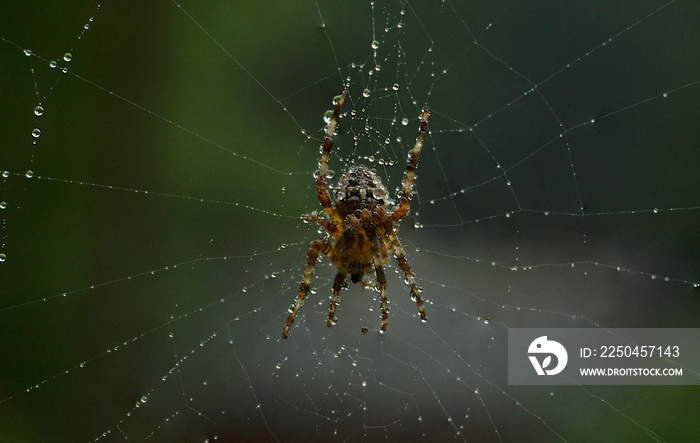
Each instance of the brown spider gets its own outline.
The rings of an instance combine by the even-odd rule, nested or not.
[[[321,216],[314,212],[304,216],[304,220],[317,223],[328,231],[323,237],[312,242],[309,250],[298,297],[290,309],[290,313],[283,331],[283,339],[287,338],[289,329],[303,304],[309,290],[314,268],[319,252],[327,256],[338,269],[332,288],[332,299],[329,309],[328,328],[336,322],[335,311],[340,299],[339,294],[348,273],[353,283],[361,282],[368,286],[363,280],[364,274],[370,273],[373,267],[375,274],[375,284],[379,287],[382,311],[382,332],[386,330],[388,314],[386,290],[386,279],[383,267],[390,253],[394,253],[411,289],[411,298],[417,302],[422,321],[427,320],[418,288],[396,233],[398,229],[398,221],[408,214],[413,181],[430,112],[425,108],[422,113],[419,131],[414,147],[409,154],[400,202],[393,210],[388,208],[387,192],[380,179],[375,173],[363,166],[352,166],[340,178],[333,206],[327,184],[328,164],[333,143],[332,137],[339,119],[339,112],[348,92],[346,91],[338,98],[326,131],[319,171],[316,176],[318,198],[327,216]]]

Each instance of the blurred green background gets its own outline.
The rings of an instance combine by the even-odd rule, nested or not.
[[[132,1],[82,4],[23,2],[4,5],[0,26],[0,170],[8,171],[2,182],[2,252],[7,256],[0,269],[0,439],[9,441],[144,440],[168,441],[239,440],[386,440],[463,438],[481,441],[592,441],[689,441],[698,437],[696,387],[508,387],[504,352],[508,327],[698,327],[699,182],[699,8],[694,1],[671,2],[508,3],[287,2],[221,3]],[[348,81],[351,89],[331,166],[339,174],[349,162],[372,163],[391,191],[399,185],[422,105],[432,110],[411,216],[402,222],[400,235],[425,296],[430,323],[421,325],[395,266],[389,270],[390,331],[380,338],[377,304],[356,286],[345,293],[338,324],[330,331],[323,325],[333,269],[326,260],[317,267],[314,293],[287,342],[279,339],[287,307],[295,297],[309,242],[320,235],[298,215],[318,208],[313,179],[326,111]]]

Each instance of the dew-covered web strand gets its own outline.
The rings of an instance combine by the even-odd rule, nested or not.
[[[212,333],[206,329],[193,332],[207,335],[200,346],[193,348],[191,353],[181,352],[174,346],[172,352],[175,362],[181,366],[171,366],[172,371],[178,373],[181,394],[182,398],[179,402],[175,402],[175,415],[183,409],[191,410],[197,415],[202,416],[204,420],[215,423],[219,420],[223,421],[231,417],[220,419],[212,415],[208,415],[189,402],[187,392],[190,388],[180,374],[178,368],[197,358],[197,351],[201,348],[216,347],[220,345],[212,338],[222,333],[221,328]],[[311,359],[323,372],[323,381],[327,386],[327,392],[332,392],[337,398],[354,398],[359,404],[366,403],[362,394],[350,393],[349,388],[345,386],[347,379],[333,379],[333,375],[326,372],[326,366],[321,364],[323,358],[319,354],[331,352],[327,346],[319,340],[316,329],[311,325],[304,328],[306,335],[294,344],[310,344],[312,350]],[[550,435],[564,439],[546,420],[524,405],[522,399],[518,400],[516,396],[512,394],[502,387],[493,383],[490,378],[474,368],[472,363],[471,356],[467,356],[463,351],[455,348],[444,334],[436,331],[429,324],[428,329],[438,341],[444,345],[463,362],[464,366],[486,383],[496,389],[514,405],[525,411],[549,429]],[[258,367],[247,361],[240,358],[235,350],[233,354],[238,365],[245,375],[248,390],[252,393],[258,414],[264,422],[264,426],[273,438],[277,441],[276,429],[271,427],[268,421],[269,416],[267,412],[271,405],[264,400],[261,395],[265,389],[253,378]],[[118,191],[147,195],[151,198],[162,197],[181,199],[218,204],[239,206],[238,203],[184,196],[165,193],[150,192],[136,189],[54,178],[44,177],[35,174],[34,179],[52,181],[58,183],[65,183],[80,186],[90,186]],[[429,406],[438,406],[447,420],[454,415],[443,406],[442,394],[436,391],[432,383],[437,383],[437,378],[402,358],[403,356],[390,350],[386,350],[381,354],[405,366],[412,367],[418,371],[420,380],[427,386],[432,394],[433,403]],[[127,345],[133,342],[139,341],[142,337],[166,330],[172,325],[184,319],[187,315],[180,315],[154,329],[141,333],[133,335],[131,339],[116,347],[105,351],[81,362],[81,363],[67,369],[66,373],[75,371],[79,368],[89,367],[93,362],[114,352],[129,352]],[[314,396],[307,394],[310,403],[313,407],[304,409],[301,405],[302,401],[291,403],[287,397],[280,397],[278,401],[297,409],[305,411],[320,418],[327,419],[336,423],[342,423],[345,418],[329,414],[324,408],[322,396]],[[254,325],[263,329],[259,324],[268,322],[276,328],[284,309],[280,309],[276,314],[275,297],[269,297],[264,301],[270,306],[264,317],[256,311],[250,310],[240,315],[258,319],[246,324],[246,327]],[[227,259],[241,258],[245,260],[261,254],[269,254],[271,264],[276,260],[277,251],[273,250],[265,253],[258,253],[236,257],[215,257],[201,258],[156,269],[155,273],[161,273],[170,269],[181,268],[199,263]],[[458,383],[465,384],[475,393],[475,398],[480,405],[490,421],[493,435],[500,440],[502,437],[498,427],[492,416],[493,408],[488,398],[481,394],[476,387],[471,386],[464,381],[458,379]],[[418,342],[418,337],[410,337],[406,338],[393,334],[393,338],[398,338],[409,347],[426,356],[438,367],[447,371],[448,367],[442,358],[436,356]],[[142,273],[134,274],[130,276],[102,282],[88,287],[67,292],[66,294],[88,293],[93,289],[99,289],[129,280],[148,278],[153,275],[155,271],[147,271]],[[519,264],[516,270],[550,267],[589,265],[621,270],[619,266],[610,265],[593,262],[582,262],[577,261],[562,263],[533,263],[525,265]],[[594,394],[589,390],[582,387],[581,389],[593,398],[611,408],[613,412],[628,419],[637,427],[656,440],[658,439],[644,424],[632,418],[621,409],[615,407],[607,400]],[[488,259],[475,259],[469,256],[452,256],[444,252],[427,249],[423,247],[420,254],[434,255],[443,258],[474,261],[482,261],[487,264],[492,261]],[[146,387],[142,397],[136,403],[140,408],[146,406],[150,401],[151,395],[161,387],[153,384]],[[533,311],[565,317],[575,315],[565,312],[548,311],[535,307],[531,308],[509,305],[511,309],[523,309],[525,316],[528,311]],[[68,71],[77,78],[105,91],[121,100],[131,104],[140,110],[156,115],[147,109],[140,106],[76,75],[72,72]],[[261,212],[274,217],[295,218],[295,215],[285,215],[263,210],[251,206],[239,205],[247,211]],[[637,103],[632,104],[602,116],[597,117],[598,120],[617,113],[621,113],[633,107],[646,103],[660,96],[655,96]],[[342,71],[340,62],[341,58],[335,51],[332,44],[332,37],[327,33],[330,49],[339,73]],[[462,433],[457,426],[457,422],[453,419],[448,421],[449,425],[459,439],[469,440],[469,436]],[[240,65],[238,61],[224,48],[198,23],[190,17],[192,21],[222,49],[226,55]],[[244,326],[239,326],[233,320],[225,327],[231,337],[235,336]],[[125,416],[113,429],[125,436],[129,435],[125,425],[127,420]],[[159,430],[163,423],[155,422],[151,424],[152,430],[148,437],[157,438]],[[637,211],[615,211],[596,214],[601,215],[622,214],[627,213],[638,214],[650,210],[641,210]],[[245,67],[241,66],[246,73],[251,76],[274,101],[282,105],[281,101],[272,96]],[[445,285],[445,281],[438,281],[432,280],[428,277],[417,277],[422,281],[436,286]],[[206,304],[202,303],[197,310],[190,312],[198,312],[202,310],[210,312],[218,303]],[[652,212],[690,210],[699,209],[696,207],[687,207],[683,208],[662,208]],[[437,167],[443,174],[442,180],[451,185],[445,175],[445,171],[449,166],[439,162]],[[12,310],[28,304],[34,304],[47,299],[38,299],[27,303],[1,309],[4,311]],[[622,270],[633,275],[638,275],[647,278],[653,275],[624,268]],[[669,90],[668,93],[679,92],[699,82],[695,81],[686,85]],[[191,131],[163,117],[157,116],[179,130]],[[470,294],[482,302],[488,302],[487,296],[479,292]],[[512,265],[498,261],[490,264],[498,268],[512,268]],[[291,243],[290,246],[300,251],[304,249],[306,245],[304,241],[297,243]],[[469,292],[458,287],[447,285],[453,292],[464,295]],[[448,304],[438,303],[437,298],[433,297],[433,306],[448,310]],[[495,156],[490,153],[487,145],[479,140],[484,150],[488,152],[495,164],[498,164]],[[284,172],[270,167],[262,161],[261,166],[265,167],[269,172],[280,173]],[[448,187],[449,195],[443,196],[443,199],[456,197],[459,191],[453,191]],[[61,372],[52,377],[36,385],[36,387],[65,374]],[[590,123],[585,122],[567,129],[562,128],[566,132]],[[375,134],[371,138],[374,143],[381,144],[381,138]],[[296,273],[296,268],[286,268],[281,272],[287,272],[291,275]],[[386,430],[391,428],[396,422],[377,426]],[[508,180],[506,173],[522,163],[520,162],[503,172],[504,179]],[[223,149],[227,149],[205,138],[193,133],[198,137]],[[60,300],[65,294],[57,294],[46,298]],[[523,208],[518,204],[519,210],[523,212],[542,212]],[[136,406],[126,413],[131,418],[137,410]],[[567,68],[563,68],[546,79],[546,82]],[[471,221],[459,219],[458,225],[462,226]],[[535,92],[540,95],[541,99],[546,103],[546,98],[542,96],[539,89],[535,88]],[[294,351],[286,351],[288,356],[296,352],[306,352],[298,349]],[[451,116],[445,114],[445,118],[459,126],[454,119],[450,120]],[[591,320],[584,319],[595,327],[601,326]],[[472,317],[476,314],[464,311],[465,317]],[[263,284],[262,280],[250,286],[254,288]],[[0,404],[16,397],[18,394],[0,401]],[[317,2],[316,7],[322,20],[321,10]],[[453,131],[449,127],[438,131],[444,132]],[[507,327],[503,322],[492,322],[500,326]],[[369,107],[373,106],[373,97],[368,101]],[[399,429],[407,423],[400,423],[395,426]],[[498,114],[498,110],[481,121]],[[528,156],[534,155],[541,147],[535,151],[529,152]],[[672,279],[674,281],[686,283],[692,283],[687,281]],[[373,363],[370,358],[368,362],[361,362],[369,365]],[[562,125],[552,110],[553,117]],[[494,214],[490,218],[501,216],[503,214]],[[296,124],[294,117],[285,110]],[[498,175],[491,180],[502,179]],[[24,174],[10,173],[19,177]],[[440,145],[435,145],[439,154]],[[409,92],[413,92],[408,81]],[[298,367],[302,369],[307,369],[306,365]],[[566,214],[567,215],[582,215],[576,213]],[[516,97],[510,104],[520,99]],[[182,9],[179,4],[175,3],[181,11]],[[372,428],[372,425],[364,425],[368,428]],[[439,109],[434,113],[439,116]],[[263,367],[262,370],[268,370],[268,367]],[[421,25],[425,31],[425,27],[421,21]],[[432,139],[433,146],[437,142]],[[473,190],[474,186],[466,189]],[[668,2],[667,6],[675,2]],[[379,358],[375,354],[372,358]],[[171,374],[164,374],[168,378]],[[358,371],[361,377],[363,372]],[[361,41],[367,42],[368,38]],[[377,38],[373,35],[373,41]],[[376,59],[376,47],[375,49],[375,61]],[[37,58],[45,62],[47,60]],[[458,376],[450,374],[454,378]],[[388,383],[383,382],[385,387]],[[495,305],[502,305],[494,302]],[[410,3],[406,6],[411,7]],[[341,82],[343,77],[341,73]],[[514,193],[513,197],[517,199]],[[587,213],[584,215],[593,215]]]
[[[58,69],[61,73],[69,75],[124,102],[185,132],[217,148],[225,151],[229,154],[250,162],[258,166],[283,175],[303,174],[307,172],[297,171],[283,171],[246,155],[241,154],[205,136],[198,132],[184,126],[116,92],[96,83],[65,66],[59,66],[55,60],[50,60],[28,49],[24,49],[18,44],[0,36],[0,40],[21,50],[30,58],[30,69],[39,105],[35,109],[36,115],[42,115],[44,111],[42,104],[48,96],[41,96],[40,89],[31,59],[34,58],[43,62],[45,66]],[[307,131],[299,123],[279,99],[278,99],[217,40],[208,32],[183,8],[174,0],[172,1],[187,17],[202,32],[233,61],[276,103],[281,106],[288,118],[300,129],[304,135]],[[62,58],[66,63],[72,60],[73,56],[72,52],[66,52]],[[50,87],[48,92],[52,91],[61,78],[59,75]],[[78,39],[82,38],[89,26],[86,24]],[[90,23],[95,19],[91,16]],[[33,135],[38,138],[37,134]]]
[[[247,210],[264,214],[277,218],[299,219],[299,215],[287,214],[283,214],[266,210],[240,202],[219,200],[178,194],[173,194],[165,192],[151,191],[121,186],[102,184],[50,177],[41,176],[32,174],[31,178],[53,182],[80,186],[100,188],[115,191],[120,191],[129,193],[160,197],[203,203],[215,204],[219,205],[228,206],[239,207]],[[7,171],[8,176],[21,176],[24,174],[17,174]]]
[[[301,174],[304,172],[293,172],[283,171],[251,157],[247,155],[240,154],[225,146],[199,133],[180,124],[133,101],[87,79],[72,71],[68,71],[69,74],[90,85],[148,114],[159,119],[172,126],[215,147],[224,151],[233,156],[250,162],[262,168],[269,170],[278,174],[288,175],[297,174]]]
[[[152,269],[135,274],[130,275],[96,283],[83,287],[31,300],[21,303],[15,305],[0,307],[0,312],[12,310],[28,306],[33,304],[42,303],[67,297],[86,294],[90,291],[103,287],[151,276],[156,274],[189,266],[193,266],[202,263],[229,260],[249,260],[267,255],[273,255],[283,249],[302,245],[304,242],[285,244],[273,250],[255,252],[248,255],[232,255],[216,257],[202,257],[174,264],[169,264],[159,268]],[[274,273],[275,278],[278,273],[278,271]],[[270,278],[268,274],[266,278]]]
[[[69,49],[56,59],[49,61],[37,55],[29,48],[25,48],[14,42],[0,35],[0,41],[13,47],[21,51],[28,57],[29,69],[36,97],[36,105],[33,111],[35,116],[40,117],[44,115],[47,100],[60,82],[63,77],[59,74],[49,78],[49,84],[40,86],[33,60],[35,58],[47,64],[53,71],[65,74],[68,72],[67,64],[73,59],[73,53],[80,43],[94,21],[96,16],[100,11],[102,5],[98,3],[95,8],[95,15],[89,17],[83,25],[81,30],[74,43]],[[41,129],[37,127],[32,130],[31,136],[33,137],[32,144],[37,147],[41,133]],[[28,177],[33,174],[30,166],[34,163],[35,155],[33,150],[32,152],[27,173]],[[59,65],[61,62],[63,66]]]
[[[382,7],[386,17],[383,32],[377,6],[371,1],[369,7],[371,14],[371,36],[363,40],[370,47],[370,53],[365,60],[353,60],[343,67],[333,43],[333,33],[327,29],[322,10],[316,1],[316,7],[333,61],[344,88],[352,88],[359,91],[356,95],[351,94],[349,99],[352,103],[350,112],[344,112],[343,132],[349,133],[354,141],[351,154],[334,153],[346,166],[357,161],[367,161],[380,168],[387,180],[396,174],[390,168],[400,164],[415,135],[407,132],[408,137],[401,136],[401,130],[407,127],[413,128],[414,117],[422,112],[424,105],[429,100],[432,84],[418,84],[418,90],[427,88],[427,92],[419,99],[415,94],[412,84],[419,72],[428,68],[424,64],[431,51],[432,39],[421,24],[422,34],[428,41],[422,60],[415,68],[409,68],[406,64],[406,55],[402,46],[401,39],[406,11],[402,8],[398,13],[388,12]],[[388,102],[393,103],[393,114],[389,116],[376,114],[372,112],[376,105]],[[360,153],[367,148],[367,144],[377,151],[367,154]],[[408,93],[409,104],[400,98],[402,92]],[[394,77],[386,76],[395,65]],[[382,126],[388,122],[390,126],[384,130]],[[414,13],[414,18],[420,23],[420,18]],[[390,41],[388,36],[396,37]]]
[[[88,367],[102,359],[108,357],[117,352],[124,352],[125,348],[154,334],[169,330],[171,324],[175,323],[195,314],[218,308],[224,303],[229,302],[235,303],[235,298],[265,283],[271,276],[266,276],[242,288],[238,291],[206,305],[202,305],[195,309],[176,316],[171,316],[168,321],[131,337],[121,342],[112,345],[97,354],[87,357],[74,365],[65,369],[22,390],[0,399],[0,404],[6,403],[58,379],[81,369]],[[95,292],[105,287],[121,284],[188,267],[192,268],[201,263],[230,260],[249,261],[253,258],[273,254],[280,249],[273,251],[265,251],[246,256],[209,257],[196,259],[120,278],[91,285],[87,287],[72,290],[23,303],[17,305],[0,308],[0,312],[10,311],[26,307],[34,304],[60,300],[80,295],[91,296],[100,296]],[[163,374],[162,380],[166,381],[169,376],[178,371],[178,365],[188,359],[195,350],[179,358],[175,349],[173,353],[176,362],[175,366],[171,367],[167,374]],[[157,388],[153,387],[135,405],[138,409]],[[208,342],[226,329],[228,325],[212,333],[206,341],[201,343],[202,347]],[[275,272],[272,277],[293,273],[294,267]],[[236,317],[231,322],[237,321],[241,318],[251,315],[259,309],[261,305],[253,311],[245,313]],[[119,423],[123,423],[126,418],[131,416],[132,409]],[[273,299],[268,299],[262,304],[273,304]],[[291,246],[300,246],[300,244],[292,244]],[[174,335],[170,333],[171,340]]]
[[[497,168],[501,171],[501,175],[496,175],[484,181],[448,194],[442,197],[432,198],[429,203],[433,203],[454,198],[468,191],[472,191],[499,179],[503,178],[508,186],[517,207],[515,211],[508,213],[491,215],[487,217],[469,220],[460,218],[458,225],[509,215],[515,212],[533,212],[548,215],[594,216],[630,214],[666,211],[686,211],[699,210],[700,206],[653,208],[641,208],[634,210],[597,212],[585,211],[581,202],[580,189],[568,138],[569,133],[582,127],[594,124],[604,119],[624,112],[656,100],[668,98],[672,94],[700,84],[699,79],[654,95],[634,103],[612,111],[595,118],[575,124],[568,128],[564,127],[562,123],[538,88],[536,87],[525,93],[535,92],[539,95],[561,127],[562,132],[552,138],[511,165],[504,169],[477,133],[475,129],[477,125],[491,118],[522,98],[520,96],[487,116],[475,124],[464,129],[433,129],[431,133],[445,133],[469,131],[472,135],[493,160]],[[517,196],[508,179],[508,172],[513,171],[539,152],[558,140],[564,138],[569,158],[572,176],[576,182],[575,190],[581,211],[576,213],[552,210],[538,210],[522,207],[519,202]],[[424,227],[433,226],[437,227],[456,226],[455,224],[431,224]],[[453,120],[456,125],[464,124]],[[439,110],[432,113],[439,114]]]
[[[671,0],[630,24],[612,36],[602,41],[596,46],[567,63],[539,82],[529,78],[517,70],[507,61],[495,54],[479,41],[479,37],[475,37],[463,17],[457,14],[452,4],[448,2],[474,43],[468,47],[452,62],[452,66],[476,47],[531,85],[532,88],[517,96],[496,110],[488,111],[486,115],[472,124],[463,123],[455,120],[452,121],[466,129],[439,129],[432,132],[456,132],[469,131],[493,160],[509,189],[517,208],[514,212],[528,211],[564,215],[608,215],[628,213],[646,212],[650,210],[643,208],[633,211],[627,211],[599,213],[584,212],[579,181],[571,150],[568,134],[572,131],[660,98],[667,98],[671,93],[682,90],[700,83],[700,79],[667,90],[586,121],[566,127],[558,116],[541,90],[543,85],[606,46],[623,35],[654,16],[678,0]],[[502,168],[497,159],[478,135],[478,126],[501,113],[531,93],[536,93],[544,103],[562,131],[557,135],[507,168]],[[564,140],[567,152],[580,212],[572,213],[557,211],[538,211],[522,207],[508,177],[508,172],[513,170],[543,149],[560,138]],[[499,176],[495,176],[490,179],[455,192],[449,190],[447,195],[431,199],[430,203],[449,199],[454,203],[454,197],[497,180]],[[682,208],[665,208],[665,210],[697,210],[697,206]],[[456,209],[455,213],[459,220],[458,224],[463,224],[469,220],[464,220]],[[479,34],[484,35],[492,25],[490,25]],[[440,74],[443,75],[449,70],[449,66]],[[432,226],[441,227],[450,225],[440,224]],[[505,217],[511,213],[500,214]],[[439,107],[435,112],[440,114]],[[441,164],[439,169],[444,170]],[[484,219],[471,220],[479,221]]]
[[[238,153],[209,138],[141,105],[134,101],[94,82],[72,70],[68,69],[68,64],[73,58],[73,54],[76,50],[75,43],[58,61],[49,59],[28,49],[0,35],[1,41],[23,52],[29,59],[29,69],[38,103],[33,110],[35,116],[40,117],[44,115],[47,99],[58,85],[63,75],[69,75],[103,92],[169,124],[234,156],[281,175],[288,175],[307,174],[303,171],[283,171],[268,164]],[[4,179],[12,176],[41,179],[83,186],[89,186],[107,189],[154,195],[165,197],[237,206],[251,210],[269,214],[275,217],[298,218],[298,215],[284,215],[238,202],[227,202],[219,200],[129,188],[56,177],[40,176],[35,173],[33,165],[37,154],[37,150],[32,150],[26,171],[20,173],[7,170],[2,171]],[[300,127],[297,121],[281,102],[276,98],[209,33],[188,13],[175,2],[174,2],[187,16],[202,31],[220,48],[277,103],[282,106],[284,111],[295,124]],[[44,66],[59,73],[46,88],[40,86],[37,77],[34,60],[40,60]],[[81,41],[96,18],[92,15],[82,28],[77,38],[76,43]],[[31,137],[34,147],[40,142],[41,129],[37,127],[32,130]],[[2,202],[3,209],[16,206],[21,197],[15,195],[14,202]],[[3,219],[3,249],[5,248],[6,228],[6,219]],[[5,253],[0,251],[0,261],[5,261],[7,257]],[[96,8],[99,12],[102,5],[98,4]],[[307,132],[302,129],[302,133]]]
[[[302,135],[308,133],[295,118],[283,103],[283,101],[274,96],[271,91],[256,78],[242,63],[207,30],[188,12],[176,1],[172,0],[172,1],[178,8],[180,10],[219,48],[225,53],[228,58],[235,62],[238,67],[249,77],[273,100],[279,105],[280,105],[285,113],[291,120],[301,131]],[[319,9],[319,15],[322,25],[325,31],[325,24]],[[332,43],[328,37],[329,44],[332,49]],[[342,74],[339,68],[339,74]]]

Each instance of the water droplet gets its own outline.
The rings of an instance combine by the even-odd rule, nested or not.
[[[28,178],[32,178],[34,174],[32,170],[28,170],[25,174],[26,177]]]
[[[367,382],[365,381],[363,381],[362,384],[363,387],[366,387],[367,386]]]
[[[335,96],[334,96],[332,101],[333,105],[337,105],[342,97],[342,95],[337,95]]]
[[[7,208],[7,203],[5,201],[1,201],[3,202],[0,202],[0,209],[2,209],[3,210]]]
[[[9,171],[5,170],[2,172],[2,176],[5,178],[9,177]]]
[[[400,87],[398,83],[394,83],[392,86],[392,88],[394,91],[398,91],[399,87]]]
[[[654,208],[653,211],[655,214],[659,212],[658,208]]]
[[[409,122],[407,118],[403,118],[401,122],[403,126],[407,126]]]
[[[26,56],[32,56],[33,54],[31,50],[27,49],[26,49],[23,51]]]
[[[68,52],[66,53],[65,53],[63,57],[64,61],[69,62],[72,60],[72,54]]]
[[[62,73],[66,74],[68,71],[69,70],[65,67],[64,66],[61,70]]]
[[[374,49],[378,49],[379,45],[379,42],[375,40],[373,40],[371,44],[371,47]],[[32,54],[27,54],[30,55]],[[25,52],[26,54],[26,51]]]
[[[6,254],[4,253],[0,253],[0,263],[5,262],[6,260]]]
[[[44,111],[44,108],[40,105],[39,105],[34,108],[34,114],[38,116],[39,116],[43,115]]]
[[[366,98],[370,96],[370,91],[368,89],[364,89],[362,95]]]
[[[147,398],[146,396],[142,396],[140,400],[142,404],[143,403],[146,403],[148,399]]]
[[[41,130],[38,128],[34,128],[32,131],[32,137],[37,138],[39,138],[41,135]]]
[[[52,69],[57,67],[57,62],[52,60],[49,64],[50,68],[52,68]]]
[[[323,119],[326,124],[330,124],[332,119],[333,113],[333,111],[332,110],[328,110],[324,113],[323,118]]]

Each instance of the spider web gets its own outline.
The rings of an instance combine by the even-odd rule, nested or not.
[[[110,2],[74,6],[23,3],[6,6],[0,39],[3,121],[0,142],[2,239],[0,261],[1,323],[0,434],[4,440],[41,441],[385,440],[556,441],[676,441],[699,438],[695,386],[508,386],[505,367],[508,327],[696,327],[699,323],[698,288],[700,182],[698,178],[700,76],[698,6],[690,0],[617,2],[346,2],[264,2],[249,6],[182,1]],[[326,110],[345,87],[349,89],[330,166],[337,176],[352,163],[375,168],[391,191],[400,187],[407,153],[415,141],[421,108],[432,110],[410,213],[398,232],[422,291],[429,322],[422,324],[397,265],[388,264],[389,329],[381,336],[377,293],[352,284],[343,294],[333,329],[325,326],[334,267],[324,258],[316,267],[312,291],[287,340],[280,340],[288,306],[296,295],[308,244],[320,234],[299,215],[319,208],[312,176],[317,166]]]

